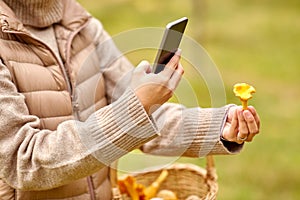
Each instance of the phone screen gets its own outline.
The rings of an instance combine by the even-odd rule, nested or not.
[[[153,67],[153,72],[156,73],[162,72],[165,66],[173,56],[177,50],[181,41],[184,32],[188,19],[185,17],[182,18],[168,24],[166,27],[160,47],[160,48],[157,54]]]

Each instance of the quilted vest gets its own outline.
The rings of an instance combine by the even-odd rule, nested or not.
[[[99,69],[99,55],[97,55],[95,50],[98,41],[95,38],[95,33],[103,30],[99,22],[92,18],[76,3],[72,0],[64,0],[65,7],[68,7],[60,24],[53,25],[61,58],[59,60],[48,46],[33,36],[23,27],[22,23],[15,18],[13,12],[0,0],[1,31],[0,32],[0,56],[1,60],[11,72],[11,77],[19,92],[23,94],[30,114],[38,116],[41,120],[40,129],[46,129],[55,130],[59,123],[71,119],[75,119],[83,121],[95,110],[107,105],[107,100],[105,96],[105,90],[104,79]],[[0,193],[6,194],[1,199],[14,199],[18,200],[35,199],[110,199],[110,183],[108,178],[109,168],[104,168],[99,172],[91,176],[60,187],[45,191],[20,191],[12,188],[0,180]]]

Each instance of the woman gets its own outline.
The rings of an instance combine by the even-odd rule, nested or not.
[[[205,109],[197,108],[186,108],[182,105],[165,103],[171,96],[183,73],[183,69],[180,63],[180,51],[177,51],[162,73],[156,74],[149,73],[150,65],[144,61],[135,69],[120,53],[112,42],[99,21],[92,17],[74,0],[0,0],[0,39],[0,107],[0,195],[1,199],[111,199],[111,195],[108,165],[135,148],[141,148],[144,152],[165,155],[181,155],[193,157],[205,156],[207,154],[229,154],[238,152],[246,141],[250,142],[259,131],[259,118],[254,108],[244,111],[239,107],[230,105],[220,108]]]

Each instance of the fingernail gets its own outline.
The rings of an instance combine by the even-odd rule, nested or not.
[[[182,51],[179,47],[175,53],[176,55],[180,56],[182,52]]]
[[[251,118],[251,115],[249,111],[245,111],[244,113],[246,118],[249,119]]]

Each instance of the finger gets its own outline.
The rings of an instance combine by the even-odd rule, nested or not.
[[[249,111],[251,112],[254,118],[257,125],[258,129],[260,129],[260,118],[258,114],[253,106],[248,106]]]
[[[229,112],[228,110],[227,121],[230,122],[231,122],[233,118],[233,115],[236,114],[237,106],[233,106],[235,107],[230,107]],[[237,118],[236,119],[237,121]]]
[[[174,69],[178,66],[181,56],[182,51],[180,50],[182,49],[177,49],[177,50],[173,56],[170,60],[166,65],[168,67],[170,67]]]
[[[152,69],[150,63],[148,66],[147,64],[146,71],[144,71],[148,74],[152,72]]]
[[[181,79],[184,72],[184,70],[181,64],[179,63],[178,67],[177,68],[173,74],[169,82],[169,90],[170,88],[173,92],[176,89]]]
[[[175,53],[174,55],[166,65],[163,71],[161,72],[164,76],[171,77],[175,70],[178,66],[181,56],[181,51],[179,48]]]
[[[229,133],[228,137],[230,142],[231,141],[235,141],[237,137],[238,131],[238,123],[237,110],[236,108],[233,112],[233,113],[230,125]]]
[[[228,119],[224,127],[222,134],[223,139],[227,140],[228,141],[236,142],[236,139],[238,131],[238,120],[236,112],[236,109],[230,112],[232,112],[232,117],[229,123]]]
[[[237,110],[238,119],[239,127],[239,132],[237,136],[237,142],[240,143],[244,142],[247,139],[249,132],[246,120],[245,119],[243,114],[243,110],[240,108],[238,109]]]
[[[221,137],[223,140],[235,142],[236,141],[236,137],[231,137],[232,134],[230,134],[230,130],[231,124],[232,123],[226,122],[224,126],[223,131]]]
[[[224,133],[223,136],[224,139],[229,141],[236,142],[237,142],[237,141],[238,127],[239,122],[238,121],[236,109],[235,109],[232,114],[232,117],[231,122],[226,122],[226,124],[229,124],[229,130],[225,132],[222,133]]]
[[[252,141],[254,136],[259,132],[256,121],[255,121],[254,117],[250,111],[249,110],[245,110],[243,113],[243,114],[248,126],[249,133],[248,137],[246,141],[250,142]]]
[[[164,77],[169,80],[169,78],[170,80],[172,76],[176,69],[174,69],[170,67],[165,67],[163,71],[160,73],[158,74]]]
[[[151,66],[149,62],[144,60],[142,61],[141,61],[138,65],[135,70],[135,73],[148,73],[146,72],[150,70],[151,72]]]
[[[248,140],[249,142],[253,140],[254,136],[259,133],[260,128],[261,124],[260,122],[260,118],[258,114],[253,106],[249,106],[248,109],[252,114],[255,120],[257,126],[257,130],[258,129],[256,133],[250,133],[248,137],[249,137]]]

